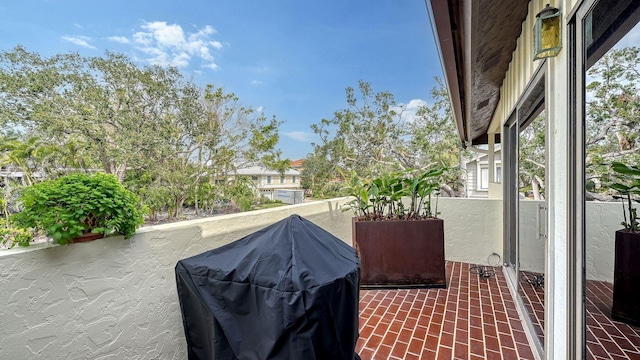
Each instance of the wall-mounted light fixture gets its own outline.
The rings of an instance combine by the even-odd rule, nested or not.
[[[557,56],[562,47],[561,40],[561,14],[559,9],[547,5],[541,12],[536,15],[536,21],[534,29],[534,60]]]

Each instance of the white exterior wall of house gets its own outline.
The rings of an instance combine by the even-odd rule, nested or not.
[[[549,211],[547,217],[547,233],[549,241],[545,250],[545,331],[544,358],[549,359],[568,359],[573,352],[574,339],[568,337],[573,334],[574,298],[570,293],[574,286],[571,273],[577,264],[569,262],[571,245],[569,236],[573,220],[569,218],[571,206],[568,192],[571,187],[568,183],[570,178],[567,173],[571,160],[567,141],[570,130],[566,120],[569,114],[567,85],[569,81],[568,52],[566,48],[567,30],[567,18],[563,17],[562,21],[561,37],[564,43],[564,48],[558,56],[541,61],[533,61],[533,31],[536,15],[548,4],[561,10],[566,16],[581,0],[531,0],[528,5],[528,15],[522,26],[522,31],[500,91],[500,99],[488,132],[492,134],[501,133],[504,125],[539,68],[545,71],[545,106],[547,117],[546,135],[547,143],[547,182],[546,193]]]
[[[474,198],[488,198],[492,183],[496,184],[500,183],[502,165],[501,162],[501,152],[499,147],[495,152],[493,162],[493,171],[495,175],[494,182],[490,181],[490,163],[489,154],[477,156],[466,163],[467,187],[467,197]]]
[[[274,190],[302,190],[301,181],[301,174],[299,171],[292,169],[287,170],[282,177],[279,172],[267,169],[263,167],[254,166],[252,167],[242,169],[238,169],[237,173],[238,175],[245,176],[253,181],[256,187],[256,191],[261,195],[271,200],[274,200]]]

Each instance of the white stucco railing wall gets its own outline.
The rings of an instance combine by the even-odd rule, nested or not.
[[[622,228],[622,207],[621,203],[601,202],[586,202],[586,269],[587,279],[613,283],[614,259],[615,231]],[[537,222],[538,206],[544,202],[540,201],[524,200],[519,202],[520,218],[519,224],[520,244],[520,263],[521,269],[540,273],[544,273],[545,249],[545,240],[537,238]]]
[[[595,280],[613,283],[615,244],[615,232],[623,228],[621,224],[623,220],[622,205],[620,203],[587,202],[586,211],[586,272],[588,280]]]
[[[298,214],[345,240],[350,241],[351,228],[350,213],[341,211],[339,207],[345,201],[339,199],[283,207],[265,210],[142,228],[128,241],[120,236],[66,246],[33,246],[24,250],[0,250],[0,351],[0,359],[187,359],[186,347],[175,283],[174,267],[179,260],[231,242],[293,214]]]
[[[67,246],[36,245],[26,249],[0,250],[0,359],[44,358],[49,359],[185,359],[187,354],[175,283],[174,267],[179,260],[231,242],[293,214],[298,214],[327,230],[347,243],[351,243],[351,213],[340,211],[345,199],[333,199],[258,211],[142,228],[130,240],[114,237]],[[445,224],[445,255],[448,260],[485,264],[491,252],[502,253],[502,204],[500,200],[441,198],[437,205]]]
[[[497,253],[502,257],[503,246],[502,235],[503,220],[502,215],[502,201],[497,199],[439,198],[438,207],[439,216],[444,220],[445,238],[445,256],[447,260],[465,262],[475,264],[488,265],[489,256],[493,253]]]

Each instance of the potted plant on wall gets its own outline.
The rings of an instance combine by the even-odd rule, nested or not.
[[[445,168],[433,168],[425,171],[412,170],[399,174],[390,174],[369,180],[360,180],[356,175],[352,176],[348,187],[350,196],[354,198],[346,204],[346,210],[350,209],[355,213],[352,222],[352,240],[361,261],[361,286],[366,287],[446,287],[444,249],[444,225],[442,219],[437,218],[437,197],[440,186],[439,182]]]
[[[638,259],[640,244],[640,225],[638,219],[637,209],[633,202],[640,203],[640,167],[627,165],[619,162],[613,162],[610,168],[614,171],[606,186],[618,193],[614,197],[622,200],[623,214],[622,224],[624,228],[616,231],[615,242],[614,283],[612,314],[613,319],[636,325],[640,325],[640,285],[640,263]]]
[[[143,222],[143,216],[139,198],[120,183],[115,176],[103,173],[89,174],[76,173],[38,183],[24,189],[20,197],[24,210],[19,213],[13,215],[12,220],[18,225],[24,228],[33,228],[42,231],[56,243],[64,245],[70,242],[79,242],[91,240],[113,233],[122,234],[126,238],[130,238]]]

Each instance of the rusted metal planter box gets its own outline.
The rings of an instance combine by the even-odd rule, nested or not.
[[[352,239],[361,262],[361,288],[420,287],[446,287],[444,247],[444,227],[442,219],[382,221],[359,221],[353,217],[352,222]]]
[[[612,318],[615,320],[638,326],[640,326],[640,262],[638,258],[640,254],[640,233],[633,233],[629,231],[620,230],[616,231],[615,242],[614,286],[613,287],[613,304],[611,312]]]

